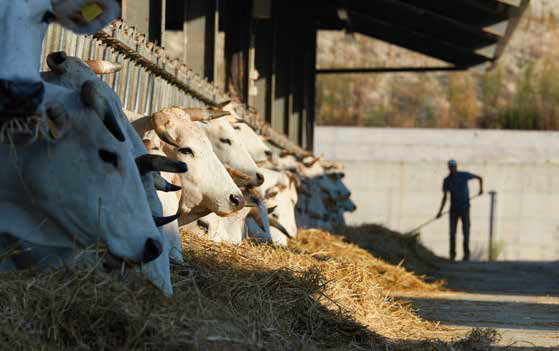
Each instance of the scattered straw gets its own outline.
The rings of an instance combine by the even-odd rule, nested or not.
[[[287,250],[248,242],[237,246],[210,242],[200,237],[183,235],[185,265],[173,266],[172,277],[175,295],[167,299],[140,277],[130,273],[125,281],[116,276],[92,271],[39,273],[32,271],[0,274],[0,348],[16,350],[332,350],[490,350],[490,335],[449,342],[425,339],[424,333],[439,327],[417,317],[410,309],[388,296],[385,287],[411,289],[433,289],[437,287],[425,283],[413,282],[413,278],[400,267],[392,267],[353,245],[346,244],[339,238],[320,231],[303,231],[299,240],[293,242]],[[398,271],[407,278],[397,278]]]
[[[366,250],[375,256],[391,264],[397,265],[401,264],[409,271],[425,274],[437,269],[439,264],[448,261],[436,255],[422,244],[419,233],[411,234],[404,234],[393,231],[381,225],[373,224],[364,225],[339,228],[336,232],[341,234],[346,241],[353,243]]]

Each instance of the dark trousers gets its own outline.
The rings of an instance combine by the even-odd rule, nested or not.
[[[462,224],[463,240],[463,248],[464,256],[467,260],[470,255],[469,245],[470,223],[470,214],[469,207],[459,210],[451,210],[450,215],[450,256],[453,260],[456,256],[456,234],[458,219],[460,219]]]

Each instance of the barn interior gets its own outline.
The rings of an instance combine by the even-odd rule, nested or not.
[[[499,59],[529,2],[528,0],[465,0],[428,2],[413,0],[379,0],[363,2],[354,0],[304,1],[240,0],[236,1],[220,0],[121,0],[123,20],[136,28],[139,32],[148,33],[149,40],[166,47],[166,53],[182,60],[196,73],[223,88],[236,99],[255,109],[272,128],[307,150],[312,150],[315,115],[315,87],[317,74],[410,72],[421,72],[437,70],[463,70],[482,65],[489,65]],[[318,30],[341,30],[350,33],[359,33],[441,60],[447,64],[435,67],[364,67],[354,68],[336,67],[316,69],[316,38]]]

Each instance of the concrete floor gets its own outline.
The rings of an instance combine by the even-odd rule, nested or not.
[[[418,315],[427,320],[439,322],[450,329],[439,333],[438,337],[445,339],[466,334],[473,327],[489,327],[497,329],[502,337],[498,344],[497,350],[508,350],[515,351],[526,350],[535,351],[559,350],[559,263],[540,262],[457,262],[443,265],[440,270],[434,273],[434,278],[447,280],[449,292],[430,294],[400,294],[398,297],[410,302],[415,308]]]

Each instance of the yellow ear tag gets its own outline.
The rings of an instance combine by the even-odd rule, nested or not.
[[[82,6],[81,11],[81,13],[86,22],[91,22],[101,15],[103,13],[103,9],[102,8],[98,3],[92,2],[93,3],[88,3]]]
[[[50,134],[56,141],[59,137],[58,132],[56,128],[56,126],[53,121],[47,118],[47,124],[49,131]]]

